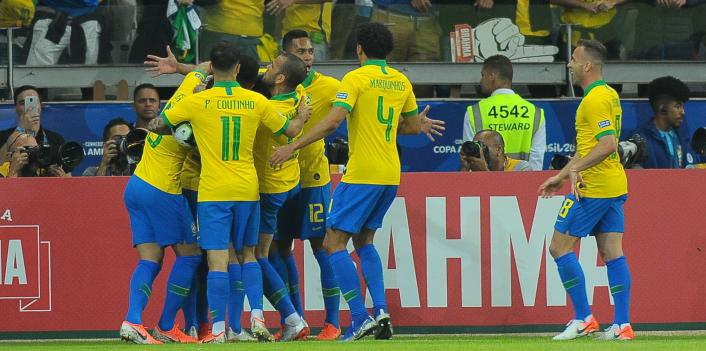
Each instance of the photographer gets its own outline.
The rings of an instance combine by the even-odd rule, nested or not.
[[[93,166],[86,168],[82,175],[85,176],[127,176],[131,175],[131,168],[127,160],[126,155],[121,155],[120,152],[118,142],[123,139],[132,131],[132,127],[128,122],[121,118],[115,118],[108,122],[103,131],[103,152],[101,162],[99,166]]]
[[[684,168],[688,165],[702,162],[699,156],[690,149],[690,136],[684,122],[685,113],[684,104],[689,98],[689,89],[683,82],[676,78],[669,76],[654,79],[648,86],[650,106],[655,114],[649,122],[638,129],[638,133],[645,139],[647,146],[647,160],[642,164],[643,168],[675,169]]]
[[[460,154],[461,166],[461,171],[470,171],[474,172],[483,171],[532,171],[531,167],[528,161],[513,159],[505,155],[505,144],[501,135],[495,131],[489,130],[482,130],[474,135],[473,141],[468,141],[463,143]]]
[[[70,176],[70,173],[66,173],[59,164],[53,164],[45,168],[41,168],[33,158],[39,147],[36,140],[32,135],[24,133],[13,133],[9,142],[6,146],[7,151],[6,155],[5,162],[0,165],[0,175],[7,177],[19,177],[50,176],[65,177]]]

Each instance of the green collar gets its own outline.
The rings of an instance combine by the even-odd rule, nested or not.
[[[603,80],[598,80],[589,85],[586,89],[584,93],[584,96],[587,96],[592,89],[598,86],[605,85],[606,85],[606,82]]]
[[[271,100],[281,101],[285,101],[289,99],[293,99],[296,101],[297,101],[297,97],[296,90],[288,93],[275,95],[276,96],[271,97]]]
[[[315,77],[315,71],[312,69],[311,68],[309,74],[307,77],[301,84],[304,88],[308,88],[312,83]]]
[[[240,84],[236,81],[217,81],[216,83],[215,81],[214,87],[240,87]]]
[[[377,60],[369,59],[363,63],[363,66],[370,65],[374,65],[382,67],[386,67],[387,65],[387,64],[386,60]]]

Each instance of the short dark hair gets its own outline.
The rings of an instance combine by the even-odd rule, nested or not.
[[[660,105],[664,100],[671,99],[683,103],[689,100],[690,91],[686,84],[674,77],[670,76],[666,76],[653,79],[648,86],[648,97],[650,105],[655,113],[657,113]]]
[[[598,63],[603,63],[607,58],[607,50],[605,46],[601,42],[596,40],[580,39],[577,44],[577,47],[584,47],[585,52],[594,60],[600,61]]]
[[[356,41],[362,48],[364,53],[371,59],[386,59],[394,47],[393,37],[391,32],[384,24],[377,22],[368,22],[359,25],[356,31]]]
[[[250,87],[254,85],[258,77],[259,65],[258,61],[254,58],[248,55],[240,55],[240,69],[238,74],[236,78],[237,82],[242,86],[246,87]]]
[[[503,79],[512,82],[513,76],[513,71],[512,64],[509,58],[505,56],[501,55],[495,55],[487,58],[483,63],[483,67],[486,69],[496,73]]]
[[[295,88],[305,80],[307,76],[307,68],[305,63],[300,58],[292,54],[284,53],[280,55],[286,57],[286,59],[280,69],[280,73],[286,76],[285,82],[289,88]]]
[[[19,95],[24,92],[29,90],[33,90],[37,92],[40,97],[40,101],[42,100],[40,91],[35,86],[29,85],[24,85],[17,88],[14,91],[13,99],[14,103],[15,104],[19,103],[18,98]]]
[[[282,44],[282,50],[287,51],[288,49],[292,44],[293,40],[303,38],[309,38],[309,36],[307,32],[303,30],[299,29],[295,29],[288,32],[283,36],[281,46]]]
[[[144,83],[139,85],[134,89],[133,98],[134,102],[137,98],[139,92],[144,89],[150,89],[154,90],[157,95],[159,101],[159,92],[155,86],[153,84],[149,83]]]
[[[226,72],[234,68],[240,62],[240,51],[237,44],[230,41],[222,40],[215,44],[210,51],[210,56],[211,64],[214,69],[222,72]]]
[[[127,125],[131,132],[133,130],[133,126],[128,122],[122,118],[120,116],[109,121],[106,125],[103,130],[103,142],[107,141],[110,134],[110,129],[115,126],[122,125]]]
[[[489,129],[484,129],[475,134],[480,138],[484,134],[488,134],[494,138],[497,143],[503,147],[505,146],[505,143],[503,138],[501,134],[496,131]]]

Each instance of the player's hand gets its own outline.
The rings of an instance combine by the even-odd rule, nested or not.
[[[542,184],[540,186],[538,190],[538,194],[544,198],[548,198],[555,195],[558,190],[563,186],[565,180],[560,178],[557,176],[553,176],[548,179]]]
[[[112,139],[107,141],[103,144],[103,156],[101,162],[104,165],[108,165],[114,158],[118,156],[118,146],[116,141]]]
[[[294,3],[294,0],[273,0],[266,4],[266,8],[269,14],[273,15],[277,15],[284,11],[285,9]]]
[[[271,167],[276,168],[281,166],[285,162],[292,158],[292,156],[295,150],[293,144],[287,144],[279,147],[276,147],[269,161]]]
[[[164,74],[172,74],[177,72],[177,68],[178,62],[175,56],[172,52],[169,46],[166,47],[167,53],[167,57],[161,57],[154,55],[147,55],[147,61],[144,61],[144,64],[149,67],[145,69],[150,74],[152,78],[157,77]]]
[[[418,11],[422,13],[425,13],[432,9],[432,5],[430,0],[411,0],[411,6]]]
[[[474,6],[478,10],[487,10],[492,9],[492,8],[494,5],[494,1],[492,0],[477,0]]]
[[[520,62],[554,62],[554,57],[559,51],[559,47],[548,45],[525,45],[525,37],[520,32],[518,27],[508,18],[494,18],[483,22],[474,29],[473,34],[474,60],[477,62],[482,62],[487,58],[496,55],[502,55],[508,57],[511,61]]]
[[[298,109],[297,118],[301,119],[306,123],[309,119],[313,113],[313,109],[312,106],[307,103],[300,103]]]
[[[579,171],[571,169],[569,173],[569,179],[571,183],[571,192],[575,197],[578,201],[581,197],[581,189],[585,188],[585,184]]]
[[[203,61],[194,67],[194,70],[198,70],[203,72],[207,74],[207,75],[211,75],[213,73],[212,70],[211,61]]]
[[[427,117],[428,111],[430,110],[430,106],[428,104],[420,114],[421,120],[421,130],[432,142],[436,140],[433,135],[443,136],[443,131],[445,131],[445,121],[439,120],[431,119]]]

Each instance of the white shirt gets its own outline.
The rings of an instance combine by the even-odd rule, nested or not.
[[[546,150],[546,135],[545,120],[542,120],[537,130],[532,139],[529,163],[532,170],[543,170],[544,156]],[[472,141],[476,132],[471,125],[468,113],[468,111],[465,112],[463,123],[463,141]],[[500,88],[492,92],[491,96],[499,94],[516,94],[512,89]]]

